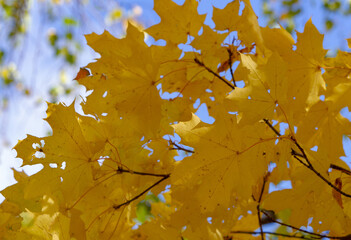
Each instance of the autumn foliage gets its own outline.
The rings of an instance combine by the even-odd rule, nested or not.
[[[41,164],[43,169],[32,176],[13,171],[18,183],[1,191],[6,199],[1,205],[0,239],[268,239],[284,239],[290,237],[309,239],[351,239],[351,173],[344,160],[343,138],[351,136],[351,122],[340,114],[341,109],[351,106],[351,53],[341,51],[334,57],[326,57],[327,50],[323,49],[323,37],[309,20],[302,33],[297,33],[297,42],[282,28],[261,28],[248,0],[233,1],[223,9],[213,8],[213,28],[203,23],[206,16],[198,13],[196,0],[187,0],[180,6],[170,0],[155,0],[155,10],[161,18],[161,22],[144,31],[156,40],[164,39],[149,47],[144,41],[145,33],[130,24],[125,38],[117,39],[108,33],[86,35],[87,43],[102,56],[79,71],[76,80],[90,92],[87,99],[80,104],[84,114],[78,114],[73,105],[49,104],[46,119],[52,129],[52,135],[42,138],[29,135],[15,146],[17,157],[23,159],[23,166]],[[195,113],[200,105],[205,106],[212,121],[204,122]],[[283,181],[291,181],[291,188],[274,191],[269,189]],[[272,230],[266,229],[269,221],[277,226]]]

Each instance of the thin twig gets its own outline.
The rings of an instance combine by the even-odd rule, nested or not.
[[[262,198],[264,192],[265,186],[267,179],[268,175],[266,173],[265,176],[263,178],[263,183],[259,197],[258,202],[256,208],[257,208],[257,212],[258,218],[260,229],[261,235],[261,239],[264,240],[264,237],[262,224],[261,213],[260,206]]]
[[[113,209],[117,210],[120,208],[129,204],[133,201],[134,201],[146,193],[154,187],[161,183],[163,181],[170,177],[170,174],[165,174],[161,179],[146,189],[142,192],[131,199],[121,204],[117,205],[113,205],[113,206],[108,208],[94,218],[93,220],[88,226],[86,230],[87,231],[88,231],[94,222],[102,215],[111,209]],[[152,174],[149,176],[161,176],[161,174]],[[124,170],[122,171],[125,172],[131,173],[130,171]],[[149,175],[146,173],[144,173],[140,175]],[[135,173],[138,174],[139,172]]]
[[[235,86],[233,85],[225,79],[219,75],[211,69],[208,67],[202,62],[199,59],[195,58],[194,59],[195,63],[196,63],[200,66],[204,68],[209,72],[222,81],[226,84],[231,88],[234,90],[235,88]]]
[[[333,184],[323,176],[314,168],[306,154],[304,150],[299,144],[295,138],[291,137],[291,139],[295,144],[301,152],[308,165],[307,168],[314,172],[316,175],[331,187],[341,194],[346,197],[351,198],[351,194],[345,193],[345,192],[341,190]]]
[[[162,182],[170,177],[170,174],[168,174],[166,175],[149,187],[142,192],[137,195],[129,200],[128,200],[125,202],[121,204],[117,205],[113,205],[113,208],[116,210],[123,206],[127,205],[134,201],[146,193],[154,187],[156,186]]]
[[[339,166],[332,164],[330,164],[330,168],[335,169],[333,170],[338,170],[348,175],[351,175],[351,171],[348,170]]]
[[[303,157],[301,158],[305,157],[300,153],[297,152],[293,149],[291,149],[291,154],[294,156]]]
[[[270,173],[266,173],[264,176],[263,181],[263,186],[262,186],[258,202],[260,204],[261,202],[265,187],[269,174]]]
[[[294,153],[291,153],[296,160],[297,160],[306,167],[309,168],[309,165],[303,162],[298,156],[293,154]]]
[[[291,153],[294,157],[296,159],[302,164],[316,174],[317,176],[331,187],[341,194],[346,197],[351,198],[351,194],[346,193],[338,188],[332,183],[318,172],[313,166],[304,150],[293,136],[290,137],[290,138],[294,143],[296,147],[300,150],[301,154],[292,149]],[[271,125],[267,119],[263,119],[266,124],[279,136],[281,136],[279,132]],[[303,157],[305,159],[306,163],[305,163],[300,159],[297,156]],[[341,166],[337,169],[340,170]],[[348,172],[346,169],[345,170]]]
[[[306,235],[299,236],[286,234],[274,232],[264,231],[263,234],[268,234],[278,236],[282,236],[290,238],[307,239],[322,239],[321,237],[305,236]],[[255,235],[260,234],[259,232],[241,231],[232,231],[229,233],[234,234],[250,234]]]
[[[229,57],[228,64],[229,62],[230,71],[232,78],[233,83],[236,88],[237,86],[235,80],[233,71],[232,66],[232,57],[233,53],[232,52],[228,47],[227,50]]]
[[[269,121],[268,119],[263,119],[263,120],[270,128],[279,138],[281,135],[278,130],[277,131]]]
[[[152,173],[140,172],[131,170],[127,170],[120,167],[118,167],[117,172],[118,173],[127,173],[139,175],[148,176],[162,177],[165,178],[163,177],[168,177],[171,175],[169,174],[158,174]]]
[[[258,220],[260,229],[261,237],[262,240],[266,239],[264,237],[262,222],[260,211],[260,204],[258,203],[256,207],[257,209]]]
[[[194,151],[189,149],[184,149],[186,148],[182,147],[176,143],[172,141],[170,141],[171,144],[175,146],[175,148],[170,148],[170,150],[180,150],[191,153],[194,153]]]
[[[297,231],[303,232],[308,234],[316,236],[322,239],[323,238],[337,239],[341,239],[343,237],[338,237],[330,236],[319,234],[305,230],[299,228],[282,222],[278,221],[277,220],[272,218],[270,215],[265,212],[265,210],[262,210],[262,213],[270,219],[270,221],[286,227],[288,227]]]

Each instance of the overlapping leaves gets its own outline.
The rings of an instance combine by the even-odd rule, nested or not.
[[[107,32],[100,35],[92,34],[87,36],[88,43],[101,57],[81,70],[76,79],[91,92],[86,101],[81,104],[84,114],[77,114],[73,104],[69,106],[49,104],[46,119],[53,131],[52,136],[40,138],[29,135],[14,147],[25,165],[41,164],[44,169],[29,177],[23,172],[15,172],[18,183],[2,191],[6,199],[1,205],[1,237],[5,239],[181,239],[238,239],[265,238],[264,230],[266,222],[274,222],[280,226],[275,234],[286,236],[324,238],[326,230],[330,236],[341,239],[350,233],[350,204],[351,192],[349,167],[341,160],[344,155],[343,140],[351,134],[350,121],[339,112],[350,105],[350,54],[342,51],[334,58],[326,58],[322,45],[323,37],[309,20],[303,33],[298,33],[296,43],[284,29],[260,28],[249,1],[233,1],[223,9],[213,8],[214,29],[204,23],[205,16],[197,14],[197,1],[188,0],[181,6],[169,1],[157,0],[154,7],[161,17],[160,23],[146,30],[153,38],[166,40],[165,46],[156,45],[148,46],[144,41],[144,33],[130,24],[125,38],[117,39]],[[198,106],[206,106],[209,115],[214,121],[209,123],[195,115]],[[273,192],[271,186],[290,180],[291,188]],[[157,201],[143,200],[151,190]],[[300,228],[309,224],[314,231],[307,231]]]

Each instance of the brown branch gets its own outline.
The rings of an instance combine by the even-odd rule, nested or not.
[[[225,79],[219,75],[211,69],[208,67],[202,62],[199,59],[195,58],[194,57],[194,62],[198,64],[200,66],[204,68],[209,72],[219,79],[226,84],[231,88],[234,90],[235,88],[235,86],[233,85]]]
[[[291,154],[294,156],[303,157],[301,158],[305,157],[300,153],[296,152],[295,150],[291,148]]]
[[[317,234],[312,232],[309,232],[301,229],[297,229],[294,227],[277,221],[273,221],[281,225],[287,226],[288,227],[293,228],[299,231],[314,236],[301,235],[303,236],[296,236],[296,233],[293,235],[279,233],[275,232],[263,231],[263,234],[268,234],[278,236],[282,236],[290,238],[309,239],[325,239],[323,238],[342,240],[350,240],[351,238],[351,234],[344,236],[340,237]],[[256,235],[261,234],[261,232],[243,231],[232,231],[229,233],[234,234],[247,234]],[[225,236],[224,239],[232,239],[231,237],[227,236]]]
[[[263,119],[263,120],[270,128],[279,138],[281,135],[278,130],[277,131],[269,121],[268,119]]]
[[[182,147],[176,143],[172,141],[170,141],[171,144],[175,146],[175,148],[170,148],[170,150],[180,150],[190,153],[194,153],[194,151],[189,149],[184,149],[186,148]]]
[[[168,174],[166,175],[149,187],[142,192],[137,195],[129,200],[128,200],[125,202],[121,204],[117,205],[113,205],[113,208],[116,210],[122,207],[123,206],[127,205],[134,201],[146,193],[154,187],[161,183],[162,182],[170,177],[170,174]]]
[[[293,154],[293,150],[291,153],[296,160],[297,160],[306,167],[309,168],[310,166],[302,161],[298,156]]]
[[[306,161],[308,166],[305,165],[305,166],[317,175],[317,176],[331,187],[341,194],[346,197],[351,198],[351,194],[345,193],[345,192],[341,190],[332,183],[318,172],[313,166],[311,163],[304,150],[299,144],[295,138],[291,137],[291,139],[295,144],[301,152],[303,156],[303,157]]]
[[[264,230],[263,234],[268,234],[278,236],[282,236],[290,238],[307,239],[322,239],[321,237],[307,236],[304,235],[300,236],[286,234],[273,232],[265,231]],[[260,234],[260,232],[242,231],[232,231],[229,233],[234,234],[247,234],[256,235]]]
[[[90,188],[79,197],[68,209],[71,209],[79,202],[93,189],[98,185],[109,179],[117,174],[122,173],[127,173],[139,175],[148,176],[160,177],[165,178],[167,178],[171,175],[169,174],[158,174],[141,172],[130,170],[123,169],[123,168],[119,166],[116,172],[106,178],[102,180],[92,187]]]
[[[163,177],[163,178],[166,177],[168,178],[170,175],[171,174],[158,174],[152,173],[140,172],[131,170],[127,170],[120,167],[118,167],[117,172],[118,173],[127,173],[139,175],[148,176]]]
[[[227,51],[229,55],[229,59],[228,61],[230,69],[230,73],[232,77],[232,81],[233,81],[235,87],[237,87],[235,80],[233,71],[232,66],[232,55],[233,55],[232,51],[228,48],[227,47]]]
[[[301,153],[296,152],[293,148],[291,152],[291,153],[294,157],[296,159],[302,164],[316,174],[317,176],[331,187],[341,194],[346,197],[351,198],[351,194],[346,193],[337,187],[327,179],[320,174],[313,166],[306,154],[304,150],[299,144],[296,139],[292,136],[289,138],[294,142],[295,146],[299,149]],[[263,119],[266,124],[279,136],[281,136],[279,132],[271,125],[267,119]],[[297,156],[303,157],[307,163],[305,163],[300,159]],[[335,165],[332,165],[335,166],[336,166],[338,170],[341,170],[342,168]],[[348,170],[344,169],[346,172],[350,172]],[[331,166],[329,167],[333,168],[331,164]]]
[[[335,239],[342,239],[342,237],[337,237],[325,235],[315,233],[305,230],[299,228],[282,222],[278,221],[270,216],[265,210],[262,210],[262,213],[265,214],[266,217],[269,218],[270,221],[286,227],[288,227],[297,231],[298,231],[312,235],[313,235],[320,238],[320,239],[324,238]]]
[[[264,174],[266,175],[263,178],[263,183],[259,197],[258,202],[256,207],[257,209],[258,220],[260,228],[261,235],[261,239],[264,240],[264,237],[262,224],[261,213],[260,206],[262,198],[264,192],[265,186],[268,176],[268,174]]]
[[[258,220],[260,229],[261,237],[262,240],[266,239],[264,237],[262,222],[260,211],[260,203],[258,203],[256,207],[257,209]]]
[[[338,170],[348,175],[351,175],[351,171],[348,170],[339,166],[332,164],[330,164],[330,168],[335,169],[333,170]]]

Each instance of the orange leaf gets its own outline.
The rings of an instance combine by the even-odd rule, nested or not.
[[[339,192],[334,189],[333,190],[333,196],[336,201],[337,201],[341,208],[343,208],[343,205],[341,195]],[[336,178],[335,181],[335,185],[340,191],[342,188],[342,182],[340,177],[338,178]]]
[[[80,69],[75,78],[74,79],[74,80],[78,80],[88,76],[90,75],[89,69],[88,71],[86,68],[80,68]]]

